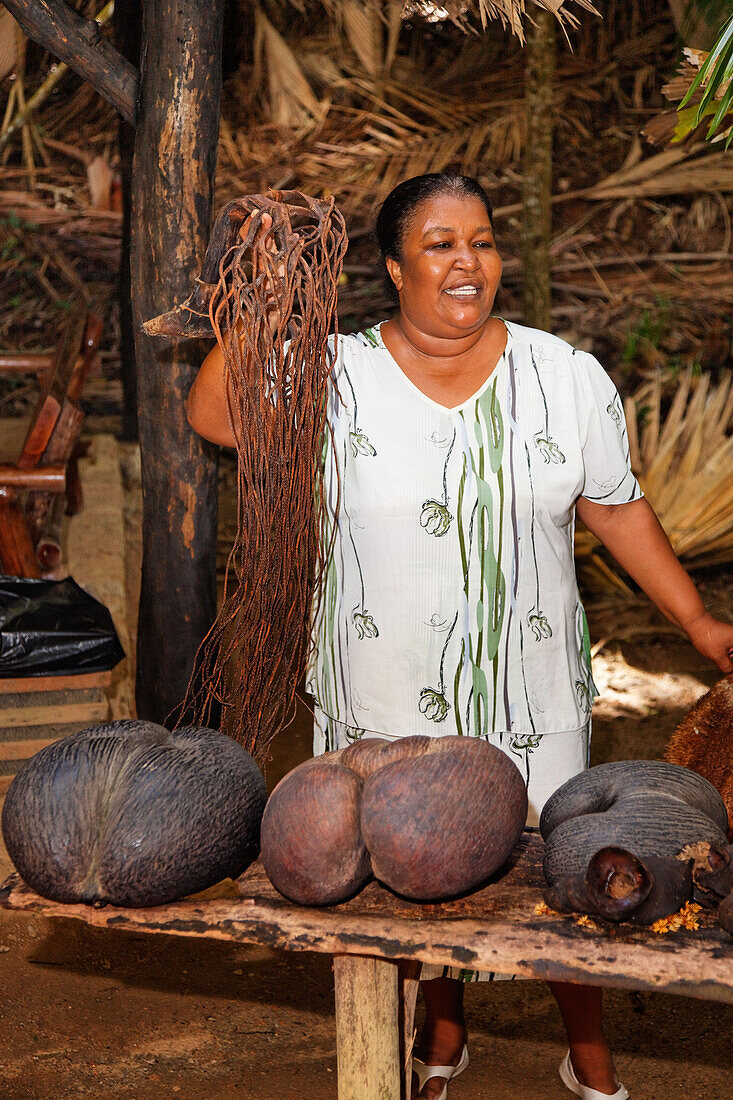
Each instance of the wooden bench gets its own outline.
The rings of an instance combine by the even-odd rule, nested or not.
[[[56,350],[50,354],[0,354],[0,372],[7,374],[38,374],[41,392],[30,420],[5,421],[0,446],[0,566],[5,573],[16,576],[37,577],[50,573],[58,566],[61,556],[60,534],[63,511],[72,516],[82,505],[76,461],[79,454],[79,436],[84,416],[79,403],[85,379],[95,362],[102,326],[101,319],[85,311],[73,313],[63,328]]]
[[[537,913],[541,899],[543,842],[536,833],[525,832],[514,852],[509,873],[466,898],[439,904],[417,904],[400,898],[373,882],[349,902],[319,910],[289,903],[273,889],[259,861],[230,886],[216,886],[211,893],[149,909],[95,908],[83,905],[65,905],[41,899],[13,874],[0,889],[0,907],[50,917],[79,919],[97,928],[220,939],[293,951],[325,952],[334,956],[339,1100],[396,1100],[409,1094],[409,1063],[420,962],[513,973],[522,977],[678,994],[733,1004],[733,939],[719,927],[712,912],[701,911],[698,930],[659,935],[646,928],[578,924],[577,916]]]

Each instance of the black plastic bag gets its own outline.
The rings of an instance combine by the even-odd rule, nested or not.
[[[56,581],[0,576],[0,678],[51,675],[67,675],[112,669],[125,655],[119,641],[108,609],[83,590],[72,578]]]

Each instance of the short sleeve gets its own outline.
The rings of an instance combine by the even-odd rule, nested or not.
[[[579,414],[584,478],[581,496],[594,503],[609,505],[628,503],[644,496],[632,471],[625,415],[619,394],[610,378],[598,361],[590,354],[577,351],[573,355],[579,399]]]

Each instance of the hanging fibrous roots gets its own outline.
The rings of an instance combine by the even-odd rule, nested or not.
[[[321,466],[326,436],[327,385],[334,355],[328,334],[336,329],[337,286],[348,241],[343,218],[332,199],[316,200],[294,191],[274,191],[229,202],[217,217],[200,277],[189,299],[169,313],[146,323],[148,335],[215,336],[222,350],[231,424],[238,452],[238,518],[236,539],[227,564],[224,597],[216,622],[200,647],[183,711],[193,709],[200,724],[207,725],[217,702],[222,708],[221,726],[263,763],[273,736],[293,718],[297,686],[305,670],[310,644],[312,616],[319,599],[324,562],[329,550],[320,536],[325,528]]]

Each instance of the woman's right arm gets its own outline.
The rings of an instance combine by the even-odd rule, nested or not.
[[[224,446],[233,447],[237,445],[230,422],[223,355],[220,347],[217,343],[203,361],[187,399],[186,404],[187,421],[198,434],[214,443]]]

